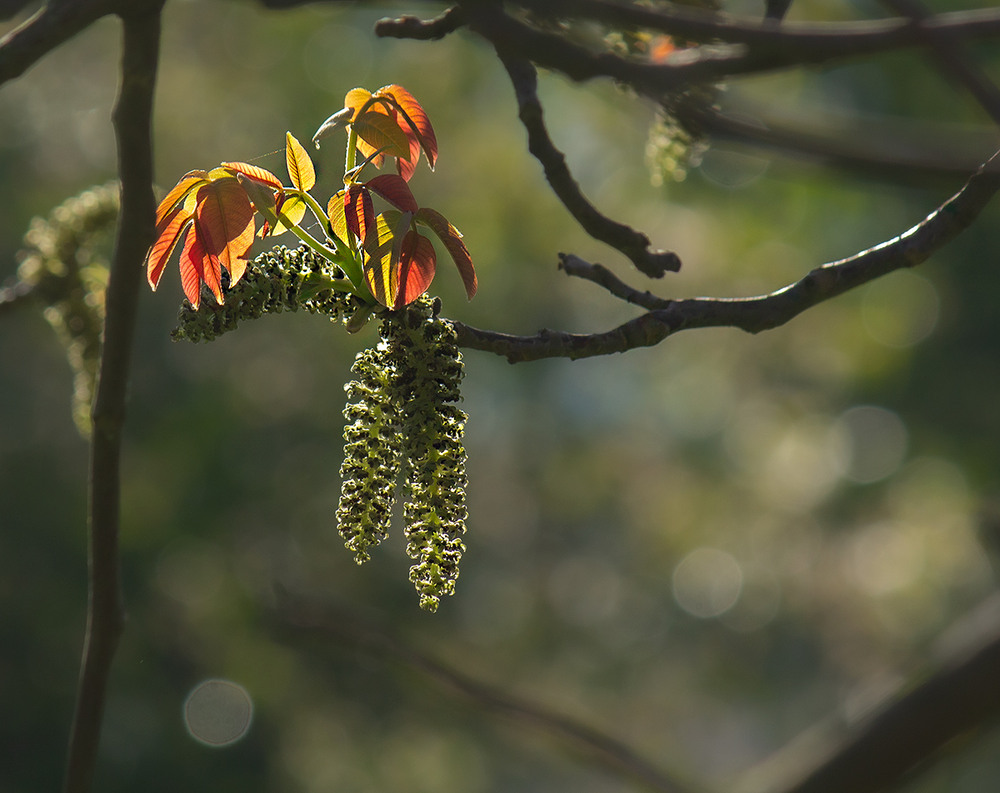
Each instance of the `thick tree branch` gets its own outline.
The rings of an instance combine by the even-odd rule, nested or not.
[[[556,738],[606,769],[635,781],[647,789],[661,793],[693,793],[696,788],[657,767],[622,742],[577,720],[512,695],[495,686],[477,679],[406,643],[386,630],[368,622],[362,623],[355,616],[335,607],[284,594],[280,600],[277,614],[279,630],[300,635],[314,635],[325,641],[336,640],[334,647],[341,647],[345,641],[367,652],[397,661],[430,677],[444,687],[486,709]]]
[[[821,40],[812,40],[812,46],[768,47],[758,41],[741,46],[695,48],[675,54],[668,63],[652,63],[630,60],[608,52],[595,53],[558,35],[533,28],[507,15],[499,8],[478,0],[464,0],[460,4],[466,11],[471,28],[498,48],[539,65],[558,71],[578,82],[606,76],[632,86],[637,92],[654,98],[695,85],[716,83],[726,78],[765,72],[796,66],[811,65],[923,43],[921,28],[908,22],[897,21],[888,27],[876,28],[877,35],[861,32],[843,33]],[[949,35],[960,35],[955,30],[964,30],[970,36],[1000,36],[1000,16],[995,15],[977,19],[977,25],[952,25]],[[545,13],[553,13],[553,7],[565,8],[565,17],[580,18],[574,6],[541,0],[520,3]],[[759,28],[743,27],[743,32],[759,29],[776,42],[793,40],[791,33],[775,28],[773,22]]]
[[[75,2],[49,3],[27,21],[0,39],[0,84],[19,76],[50,51],[71,38],[94,22],[112,11],[108,0],[79,0]]]
[[[543,330],[533,336],[517,336],[478,329],[458,322],[454,322],[459,346],[487,351],[506,357],[512,363],[552,357],[580,358],[622,352],[642,346],[652,346],[681,330],[708,327],[731,327],[754,333],[783,325],[805,310],[895,270],[920,264],[969,226],[1000,188],[1000,174],[991,167],[1000,157],[1000,152],[980,168],[959,192],[939,207],[920,223],[897,237],[849,258],[817,267],[800,280],[771,294],[744,298],[695,298],[671,300],[662,308],[650,311],[605,333],[577,334]]]
[[[436,18],[426,21],[414,16],[404,16],[397,18],[377,20],[374,30],[376,35],[381,37],[402,38],[421,40],[437,40],[465,25],[465,16],[463,10],[457,7],[453,7],[448,9]]]
[[[604,216],[583,196],[566,163],[564,155],[552,143],[544,123],[542,107],[537,95],[537,77],[535,69],[529,62],[507,56],[504,51],[498,49],[498,54],[509,75],[515,91],[519,108],[519,116],[528,133],[529,150],[541,163],[550,186],[571,214],[591,236],[619,250],[631,260],[640,271],[651,277],[662,277],[665,272],[680,270],[680,261],[675,253],[649,250],[650,240],[646,235]]]
[[[849,737],[834,748],[820,762],[791,783],[777,788],[763,780],[739,786],[741,790],[777,790],[783,793],[875,793],[893,788],[902,782],[906,775],[954,740],[996,717],[1000,709],[1000,602],[995,595],[960,626],[977,633],[973,644],[959,649],[945,648],[947,654],[936,670],[919,685],[907,691],[859,725]],[[765,764],[780,769],[796,763],[796,752],[791,750],[792,758],[779,757]],[[762,772],[750,772],[756,777]]]
[[[750,23],[724,14],[715,14],[679,5],[666,9],[609,0],[515,0],[515,4],[545,16],[593,20],[618,28],[640,28],[664,33],[685,41],[704,42],[718,41],[766,50],[789,60],[788,65],[794,65],[797,59],[828,59],[873,55],[926,43],[925,34],[945,33],[957,39],[969,41],[1000,36],[1000,9],[935,13],[916,27],[906,20],[892,19],[828,23],[785,23],[778,27],[771,21]]]
[[[121,211],[106,296],[106,317],[100,369],[93,411],[89,492],[89,583],[88,618],[76,709],[71,732],[64,789],[65,793],[84,793],[91,790],[110,670],[124,622],[119,560],[120,476],[121,441],[139,288],[142,280],[142,259],[152,239],[154,209],[151,117],[159,48],[161,1],[123,14],[123,48],[119,94],[113,115],[121,183]]]

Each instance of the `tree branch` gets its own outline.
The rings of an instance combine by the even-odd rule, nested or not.
[[[968,227],[1000,188],[1000,174],[992,167],[1000,157],[1000,152],[981,166],[962,189],[917,225],[895,238],[848,258],[817,267],[800,280],[768,295],[740,298],[693,298],[668,301],[665,307],[650,311],[605,333],[579,334],[543,330],[533,336],[517,336],[474,328],[454,321],[459,346],[491,352],[505,357],[512,363],[552,357],[580,358],[622,352],[643,346],[653,346],[680,330],[708,327],[731,327],[754,333],[780,326],[809,308],[895,270],[918,265]]]
[[[885,5],[910,19],[914,27],[929,47],[942,72],[966,88],[986,112],[996,123],[1000,124],[1000,91],[984,71],[966,55],[961,46],[961,42],[951,32],[925,27],[935,16],[918,0],[882,0]]]
[[[297,634],[315,634],[326,640],[336,639],[338,645],[347,641],[370,653],[389,658],[421,672],[451,691],[472,701],[486,709],[559,739],[595,762],[615,773],[629,778],[658,793],[693,793],[695,788],[657,767],[622,742],[577,720],[509,694],[497,687],[475,678],[409,645],[386,630],[368,622],[362,623],[355,616],[335,607],[283,593],[277,610],[278,628],[284,631],[292,630]]]
[[[420,40],[437,40],[465,25],[465,15],[461,8],[453,7],[448,9],[436,18],[426,21],[414,16],[404,16],[392,19],[381,19],[376,22],[374,30],[376,36],[383,37],[402,38]]]
[[[759,26],[745,26],[738,28],[746,46],[702,47],[676,53],[668,63],[652,63],[630,60],[608,52],[595,53],[558,35],[539,30],[512,18],[496,6],[477,0],[462,0],[471,28],[498,48],[539,65],[558,71],[577,81],[608,77],[632,86],[637,92],[654,98],[699,84],[714,84],[726,78],[765,72],[796,66],[811,65],[921,44],[923,33],[919,26],[900,21],[856,27],[846,32],[797,38],[785,28],[776,28],[773,22]],[[960,23],[951,18],[952,25],[937,24],[934,29],[948,30],[949,34],[979,37],[1000,35],[1000,13],[987,15],[964,15]],[[543,14],[555,14],[558,8],[566,18],[580,18],[575,5],[553,0],[521,0],[520,4]],[[637,7],[590,1],[588,7],[604,7],[639,18]],[[650,12],[649,23],[639,26],[671,30],[661,19],[659,26],[652,24],[661,12]],[[762,40],[768,40],[777,46],[766,46]],[[717,31],[724,33],[726,28],[720,24]],[[758,30],[762,35],[747,35]]]
[[[89,490],[89,589],[87,626],[76,705],[70,739],[64,793],[84,793],[91,790],[111,665],[124,624],[124,611],[121,592],[119,547],[121,439],[139,288],[142,280],[141,261],[152,240],[154,210],[151,114],[158,57],[161,0],[122,13],[123,41],[119,95],[113,115],[121,183],[121,210],[106,296],[106,317],[100,369],[94,405]]]
[[[50,51],[77,34],[98,19],[112,12],[111,4],[106,0],[80,0],[76,2],[48,3],[28,20],[0,40],[0,84],[19,76]]]
[[[527,131],[529,150],[543,166],[547,180],[559,199],[578,222],[591,236],[619,250],[631,260],[639,270],[650,277],[659,278],[666,272],[680,270],[680,260],[673,252],[649,251],[650,240],[646,235],[604,216],[584,197],[565,162],[565,157],[552,143],[544,123],[542,107],[537,95],[537,76],[534,67],[527,61],[510,57],[499,48],[498,55],[509,75],[515,91],[519,108],[519,117]]]
[[[797,762],[794,749],[791,758],[778,757],[764,764],[764,769],[750,773],[759,780],[738,786],[742,790],[777,790],[781,793],[875,793],[896,787],[916,767],[926,761],[950,742],[995,717],[1000,710],[1000,614],[1000,600],[995,594],[951,633],[971,631],[976,634],[973,644],[957,650],[946,648],[946,655],[936,670],[922,683],[906,692],[858,726],[853,734],[792,783],[777,787],[759,778],[768,774],[767,767],[777,767],[777,774]]]

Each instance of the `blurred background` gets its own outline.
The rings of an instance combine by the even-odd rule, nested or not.
[[[819,722],[851,722],[928,666],[948,626],[993,593],[1000,514],[1000,314],[996,310],[999,208],[994,206],[964,235],[916,271],[896,273],[758,337],[723,328],[682,333],[657,347],[599,359],[517,364],[471,350],[465,355],[470,522],[458,592],[433,615],[418,610],[399,531],[361,568],[335,532],[345,383],[354,354],[375,340],[372,326],[356,337],[312,314],[267,317],[204,346],[169,341],[183,293],[173,266],[155,295],[143,291],[125,445],[122,544],[128,623],[113,673],[96,787],[104,791],[249,790],[437,793],[534,790],[625,791],[634,785],[519,721],[498,717],[357,636],[384,630],[470,676],[615,735],[661,766],[722,789]],[[329,4],[271,13],[250,2],[172,0],[166,6],[156,120],[157,178],[166,189],[188,170],[244,159],[282,173],[285,130],[305,141],[352,87],[401,83],[419,99],[435,124],[441,151],[436,173],[420,168],[413,190],[462,229],[479,273],[480,295],[468,304],[455,270],[442,266],[433,287],[449,316],[486,329],[602,331],[636,314],[594,286],[556,271],[560,250],[604,263],[632,284],[665,296],[752,295],[777,289],[814,267],[892,238],[917,222],[961,185],[962,177],[907,173],[904,186],[720,141],[682,181],[650,169],[646,149],[656,109],[603,82],[580,86],[543,72],[539,87],[552,137],[595,205],[681,255],[683,271],[647,285],[621,257],[582,234],[552,195],[527,148],[508,77],[487,46],[465,31],[433,43],[375,39],[375,19],[424,8]],[[72,374],[42,311],[25,306],[0,321],[0,792],[52,789],[59,784],[77,677],[86,605],[86,447],[71,418]],[[106,18],[0,90],[0,283],[14,279],[24,230],[66,198],[116,175],[110,114],[117,83],[118,25]],[[731,83],[719,101],[749,117],[789,120],[853,143],[898,147],[911,131],[929,152],[971,161],[990,152],[986,117],[914,52]],[[982,791],[1000,785],[1000,733],[987,731],[906,787],[915,793]],[[358,630],[323,637],[276,625],[275,589],[335,604]],[[877,3],[796,0],[790,19],[858,19],[880,14]],[[340,141],[316,152],[321,203],[341,179]],[[764,4],[746,0],[726,7],[758,16]],[[976,50],[987,68],[999,66],[996,47]],[[938,10],[994,5],[941,0]]]

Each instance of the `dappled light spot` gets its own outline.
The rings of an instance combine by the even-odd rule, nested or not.
[[[196,740],[207,745],[219,747],[231,745],[243,737],[249,729],[252,720],[253,706],[249,693],[241,686],[228,680],[211,679],[202,682],[193,689],[185,701],[183,709],[184,722],[190,735]]]
[[[844,412],[838,419],[835,430],[843,435],[846,442],[845,452],[839,462],[841,473],[847,479],[862,484],[873,483],[886,478],[897,471],[905,457],[908,445],[908,432],[906,426],[896,413],[880,407],[866,405],[852,408]]]
[[[738,562],[731,554],[715,548],[701,547],[689,552],[674,569],[672,580],[673,594],[678,605],[693,616],[705,619],[718,617],[730,610],[738,602],[743,586],[743,572]]]
[[[937,324],[940,302],[936,288],[927,278],[908,270],[901,270],[874,281],[865,288],[862,306],[862,318],[866,331],[876,341],[890,348],[905,348],[918,343],[930,335]]]
[[[869,594],[874,596],[887,595],[905,588],[917,580],[924,571],[926,556],[922,533],[913,527],[886,521],[869,526],[858,533],[851,544],[851,573],[860,587]]]

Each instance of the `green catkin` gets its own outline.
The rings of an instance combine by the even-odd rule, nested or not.
[[[415,561],[409,572],[422,608],[435,612],[442,596],[453,594],[465,545],[466,503],[466,453],[462,442],[467,415],[457,406],[464,371],[452,324],[438,316],[439,303],[423,296],[404,310],[382,313],[379,344],[358,354],[352,367],[353,379],[344,387],[347,393],[344,458],[341,469],[342,489],[336,512],[337,528],[359,565],[370,558],[370,551],[388,535],[398,487],[402,487],[404,524],[408,555]],[[303,309],[348,322],[370,309],[355,296],[329,287],[344,275],[308,248],[293,250],[280,248],[253,259],[239,283],[227,289],[223,306],[207,298],[196,312],[185,302],[173,338],[205,342],[236,328],[240,322],[270,313]]]
[[[213,298],[203,300],[200,309],[195,311],[186,300],[179,313],[177,326],[172,333],[174,340],[209,341],[236,328],[241,321],[259,318],[265,314],[304,310],[327,315],[334,320],[347,320],[365,305],[356,296],[330,287],[343,279],[343,274],[326,259],[305,246],[290,250],[282,246],[260,255],[250,262],[242,279],[226,290],[224,304],[218,305]]]
[[[351,369],[356,378],[346,385],[348,401],[343,414],[346,418],[344,460],[341,468],[342,490],[336,515],[338,527],[348,549],[353,552],[359,565],[370,558],[368,550],[386,538],[389,529],[399,469],[400,445],[398,405],[393,401],[391,384],[396,372],[387,357],[387,346],[383,341],[377,347],[359,352]]]
[[[45,306],[43,313],[65,349],[68,362],[74,374],[72,414],[79,432],[86,437],[91,433],[91,410],[98,365],[104,316],[104,302],[108,271],[104,255],[107,234],[118,216],[119,196],[117,183],[89,189],[58,206],[47,219],[35,218],[25,236],[18,272],[20,282],[30,287],[31,294]]]
[[[405,497],[404,510],[404,530],[407,541],[407,554],[417,562],[410,568],[410,579],[419,594],[421,607],[432,612],[437,609],[441,597],[454,593],[461,558],[465,548],[463,540],[467,515],[465,500],[467,481],[465,469],[466,455],[462,442],[467,415],[453,403],[460,401],[460,385],[464,372],[453,329],[448,322],[437,317],[433,302],[425,298],[417,302],[400,319],[385,323],[385,334],[397,371],[397,399],[402,408],[401,425]]]

